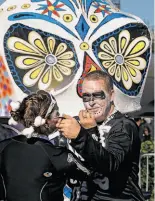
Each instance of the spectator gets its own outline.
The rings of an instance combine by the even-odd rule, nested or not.
[[[151,135],[151,128],[150,130],[149,126],[144,126],[143,135],[143,141],[152,140]]]

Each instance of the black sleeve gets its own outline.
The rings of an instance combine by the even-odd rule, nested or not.
[[[3,181],[2,177],[0,175],[0,201],[6,200],[5,199],[5,192],[4,188]]]
[[[12,141],[10,140],[3,140],[5,141],[0,141],[0,201],[1,201],[5,200],[5,191],[3,179],[1,172],[3,171],[1,171],[2,165],[2,152],[7,145]]]
[[[108,136],[105,140],[105,146],[103,147],[101,143],[92,138],[92,135],[91,135],[89,130],[86,130],[82,127],[78,137],[78,138],[72,141],[71,145],[75,148],[80,155],[86,160],[93,169],[97,171],[102,173],[107,174],[110,172],[117,171],[120,165],[130,150],[132,142],[132,138],[133,134],[138,129],[128,122],[130,121],[124,122],[123,120],[120,122],[115,124],[115,126],[111,128],[110,133],[106,136]],[[93,128],[93,135],[94,133],[97,137],[98,136],[98,132],[97,128]]]
[[[62,172],[66,173],[67,177],[72,177],[70,178],[76,179],[86,177],[91,174],[90,173],[90,172],[82,163],[76,156],[76,155],[66,148],[62,147],[54,147],[53,145],[49,145],[49,144],[47,145],[42,145],[42,147],[48,156],[51,161],[51,162],[56,170],[56,171],[61,172]]]

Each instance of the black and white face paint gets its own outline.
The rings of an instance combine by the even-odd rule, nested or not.
[[[102,80],[85,80],[83,83],[82,89],[83,97],[83,102],[85,107],[89,112],[93,113],[97,122],[104,121],[108,115],[110,111],[111,107],[111,103],[113,100],[113,91],[111,92],[110,93],[107,89],[106,83]]]

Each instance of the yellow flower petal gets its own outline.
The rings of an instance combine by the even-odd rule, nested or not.
[[[135,65],[135,66],[139,66],[140,64],[141,63],[137,60],[131,60],[127,62],[130,62],[128,63]]]
[[[116,81],[119,82],[120,82],[121,78],[121,66],[118,65],[116,68],[115,77]]]
[[[37,62],[39,60],[32,58],[28,58],[24,60],[23,63],[28,66],[33,64]]]
[[[48,53],[46,47],[42,38],[40,35],[41,34],[39,34],[35,31],[31,31],[28,36],[28,39],[30,43],[31,44],[36,47],[39,51],[45,54],[47,54]]]
[[[66,51],[67,47],[68,46],[64,43],[60,43],[57,48],[55,54],[55,56],[57,56],[61,54]]]
[[[23,78],[23,83],[26,85],[24,86],[30,87],[34,86],[40,78],[42,73],[43,73],[43,72],[45,68],[45,64],[41,64],[41,65],[34,68],[30,70],[25,74]]]
[[[135,77],[136,76],[136,72],[134,68],[130,67],[128,68],[131,74],[131,75]]]
[[[131,58],[139,56],[143,54],[149,47],[149,42],[148,38],[144,37],[146,36],[143,36],[139,37],[133,40],[129,46],[128,47],[125,53],[125,57],[127,58]]]
[[[104,52],[100,52],[99,51],[98,56],[101,60],[110,60],[114,59],[114,56],[112,56]]]
[[[69,52],[66,52],[57,57],[57,59],[64,59],[65,60],[73,58],[74,55],[72,51],[67,51]]]
[[[32,79],[36,79],[40,73],[41,72],[41,68],[37,68],[37,69],[33,71],[30,75],[31,80]]]
[[[42,75],[38,83],[38,88],[41,90],[49,90],[53,87],[51,86],[52,84],[52,67],[49,67],[49,69],[48,67]]]
[[[140,51],[144,49],[145,45],[145,43],[146,42],[142,41],[138,43],[137,43],[130,53],[130,55],[131,55]]]
[[[69,76],[71,73],[71,69],[58,64],[56,66],[64,75]]]
[[[102,64],[104,68],[108,68],[113,65],[114,61],[115,60],[110,60],[112,61],[103,61]]]
[[[128,30],[124,30],[120,32],[118,41],[119,47],[119,53],[122,54],[124,53],[129,43],[130,39],[130,32]]]
[[[10,37],[7,41],[7,45],[9,49],[10,50],[17,53],[26,54],[40,56],[42,55],[39,51],[30,44],[22,39],[21,39],[17,37]]]
[[[33,49],[32,49],[24,44],[20,42],[15,42],[15,48],[18,50],[22,50],[26,52],[34,53]]]
[[[146,60],[140,57],[133,57],[135,58],[125,59],[125,63],[129,65],[134,68],[141,70],[144,70],[145,69],[147,64]]]
[[[137,84],[141,82],[142,76],[141,72],[137,69],[132,67],[131,65],[125,64],[125,66],[133,82]]]
[[[131,88],[133,83],[130,76],[128,72],[124,66],[121,66],[122,70],[122,80],[124,87],[128,90]]]
[[[110,37],[109,40],[109,42],[111,46],[115,53],[117,53],[117,43],[115,38],[114,37]]]
[[[15,63],[18,68],[23,69],[28,69],[38,66],[42,63],[44,63],[44,60],[38,57],[30,56],[19,56],[15,59]]]
[[[58,82],[62,82],[63,81],[63,77],[59,70],[54,66],[53,67],[53,73],[54,77]]]
[[[112,76],[114,76],[116,69],[116,64],[112,65],[108,70],[109,74]]]
[[[55,38],[51,37],[48,37],[47,41],[48,47],[50,53],[53,53],[55,46]]]
[[[127,77],[129,77],[126,71],[124,70],[123,69],[123,73],[122,73],[125,81],[128,81],[129,78]]]
[[[75,65],[75,61],[73,60],[58,60],[58,62],[57,63],[62,65],[63,66],[70,68],[73,68]]]
[[[100,48],[104,51],[102,52],[106,52],[111,55],[111,54],[114,55],[115,55],[115,53],[111,47],[108,42],[104,41],[100,44]]]
[[[48,70],[43,77],[42,80],[43,83],[46,84],[48,83],[50,72],[50,70]]]
[[[122,50],[125,46],[127,39],[126,38],[122,38],[121,43],[121,48]]]

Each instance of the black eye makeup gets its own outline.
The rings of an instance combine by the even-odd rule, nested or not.
[[[105,91],[98,91],[100,92],[88,93],[83,93],[82,97],[83,101],[83,102],[87,102],[96,100],[101,99],[105,99],[106,97],[105,93],[103,92]]]

